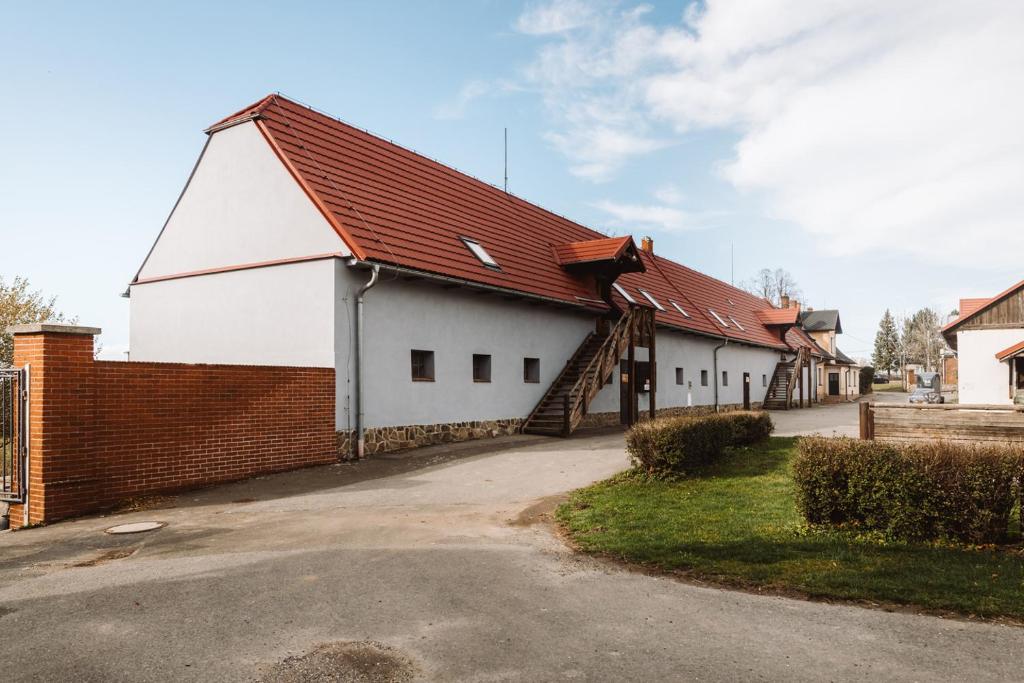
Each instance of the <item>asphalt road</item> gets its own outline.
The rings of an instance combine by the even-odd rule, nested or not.
[[[322,681],[334,673],[357,677],[343,667],[381,657],[358,643],[373,640],[399,659],[375,681],[399,670],[425,681],[657,680],[1019,680],[1024,629],[721,590],[638,574],[574,555],[535,517],[558,493],[610,475],[626,465],[620,434],[564,440],[520,437],[278,475],[168,500],[167,507],[0,535],[0,668],[6,680],[142,681],[275,679],[293,669],[297,681],[315,670]],[[102,530],[116,523],[153,519],[168,523],[164,529],[143,535],[111,537]],[[325,657],[290,670],[290,663],[315,650]]]

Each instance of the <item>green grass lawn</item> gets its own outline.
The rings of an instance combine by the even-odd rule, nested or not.
[[[872,388],[874,392],[905,392],[906,390],[901,382],[897,381],[884,384],[873,384]]]
[[[823,597],[916,605],[930,610],[949,611],[986,617],[1024,618],[1024,555],[1020,548],[987,549],[894,543],[852,532],[808,529],[796,508],[789,463],[795,451],[795,438],[773,438],[762,445],[733,452],[720,463],[694,477],[672,483],[647,480],[630,472],[573,493],[569,501],[558,509],[558,518],[580,549],[666,570],[682,570],[691,576],[722,583]]]

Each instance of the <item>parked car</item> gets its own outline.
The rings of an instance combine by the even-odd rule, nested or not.
[[[889,383],[890,379],[886,376],[881,374],[875,374],[873,378],[873,384],[885,384]]]
[[[917,403],[940,404],[944,403],[944,398],[936,388],[932,387],[917,387],[911,394],[908,401],[913,404]]]
[[[944,398],[941,393],[941,378],[939,374],[934,372],[918,372],[916,378],[916,388],[909,398],[909,403],[921,403],[940,404],[944,403]]]

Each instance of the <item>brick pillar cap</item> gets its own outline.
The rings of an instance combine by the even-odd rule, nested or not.
[[[6,327],[7,333],[15,335],[45,333],[55,333],[79,335],[89,335],[94,336],[101,333],[101,329],[96,327],[89,327],[70,324],[46,322],[39,323],[17,324]]]

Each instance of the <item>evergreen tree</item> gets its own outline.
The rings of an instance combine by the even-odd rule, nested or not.
[[[899,364],[899,350],[900,340],[895,321],[888,308],[881,319],[876,337],[872,359],[875,368],[891,373]]]

